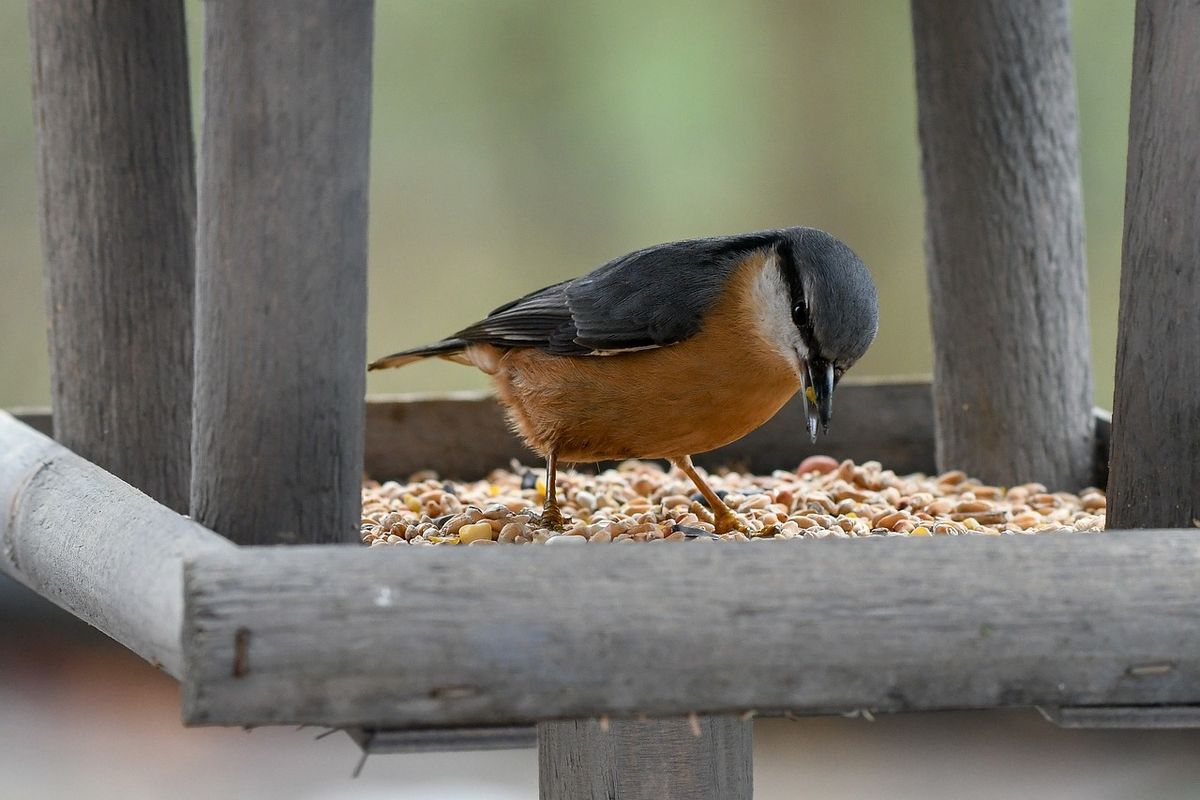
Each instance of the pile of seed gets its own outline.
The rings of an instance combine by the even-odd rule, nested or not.
[[[862,464],[813,456],[794,471],[777,471],[767,477],[730,471],[707,476],[711,485],[751,528],[750,533],[713,534],[712,516],[686,475],[677,470],[666,471],[656,463],[632,461],[595,475],[560,469],[557,500],[567,521],[563,531],[548,530],[538,522],[546,488],[542,471],[515,464],[478,482],[442,481],[433,473],[415,473],[407,483],[366,481],[363,487],[362,540],[369,544],[548,544],[675,541],[747,540],[883,536],[992,535],[1104,530],[1106,500],[1102,491],[1091,487],[1078,494],[1048,491],[1036,482],[1008,488],[985,485],[957,471],[931,476],[917,474],[900,476],[871,460]]]

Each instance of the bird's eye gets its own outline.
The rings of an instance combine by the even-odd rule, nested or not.
[[[806,302],[803,300],[792,309],[792,317],[795,325],[800,328],[805,328],[808,324],[808,312]]]

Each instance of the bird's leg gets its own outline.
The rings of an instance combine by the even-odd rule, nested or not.
[[[716,534],[723,534],[737,531],[745,533],[751,532],[749,526],[735,514],[707,484],[696,471],[689,455],[671,459],[672,463],[679,468],[689,477],[708,504],[713,513]]]
[[[556,481],[557,459],[556,452],[552,450],[547,454],[546,465],[546,496],[540,521],[543,526],[551,530],[560,531],[564,528],[564,519],[556,501]]]

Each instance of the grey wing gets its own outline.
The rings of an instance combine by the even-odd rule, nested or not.
[[[699,332],[705,311],[717,300],[737,266],[753,253],[773,245],[779,237],[775,231],[736,236],[689,240],[653,246],[621,257],[580,278],[549,286],[498,308],[486,318],[454,335],[466,341],[482,341],[504,347],[533,347],[561,355],[594,355],[664,346],[686,340]]]
[[[471,342],[482,342],[508,348],[532,347],[563,354],[586,354],[587,350],[574,344],[576,329],[566,297],[568,281],[543,288],[495,309],[484,319],[458,332],[451,338]]]

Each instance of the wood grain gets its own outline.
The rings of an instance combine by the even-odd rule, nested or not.
[[[920,136],[926,205],[927,257],[931,315],[935,346],[935,398],[940,469],[960,468],[988,482],[1003,485],[1035,480],[1057,489],[1077,489],[1090,482],[1093,450],[1092,393],[1076,107],[1067,0],[916,0],[912,3]]]
[[[1200,12],[1195,3],[1176,0],[1139,0],[1136,10],[1124,236],[1113,421],[1114,427],[1108,518],[1110,527],[1193,527],[1200,518],[1200,224],[1200,26]]]
[[[1064,728],[1141,730],[1152,729],[1191,729],[1200,728],[1200,705],[1160,706],[1144,705],[1140,706],[1110,706],[1060,707],[1038,708],[1048,721]]]
[[[539,783],[541,800],[748,800],[753,796],[752,771],[753,723],[736,715],[722,715],[657,719],[601,721],[590,719],[542,722],[538,726]]]
[[[808,439],[802,402],[794,397],[772,420],[735,443],[694,457],[696,463],[707,468],[732,467],[763,473],[776,469],[793,469],[808,455],[819,453],[861,461],[876,459],[900,473],[934,470],[932,412],[929,381],[914,379],[858,381],[848,379],[840,385],[835,396],[836,419],[829,432],[814,444]],[[460,393],[442,396],[406,396],[374,398],[368,406],[367,473],[378,480],[403,479],[416,471],[433,468],[446,477],[477,479],[515,458],[527,464],[538,464],[538,456],[526,448],[508,428],[500,404],[487,393]]]
[[[205,88],[199,209],[195,413],[191,507],[194,518],[240,543],[336,542],[357,540],[364,431],[367,199],[373,5],[369,0],[298,0],[280,6],[248,0],[206,3]]]
[[[487,750],[532,748],[537,746],[537,731],[533,725],[501,726],[458,728],[437,728],[413,730],[389,730],[352,728],[345,731],[365,753],[372,755],[379,754],[438,752],[453,751],[457,752]]]
[[[55,410],[55,436],[60,442],[175,509],[187,510],[192,396],[195,187],[185,25],[182,0],[133,3],[109,0],[88,3],[30,0],[29,13],[41,227],[50,346],[51,399]]]
[[[903,380],[899,381],[845,382],[839,389],[839,402],[853,422],[833,429],[815,445],[793,434],[795,425],[804,423],[802,407],[797,403],[789,404],[763,429],[750,435],[748,443],[737,442],[698,459],[708,469],[731,466],[765,473],[777,468],[792,468],[808,455],[819,452],[864,461],[873,458],[899,473],[935,471],[931,395],[928,382]],[[365,472],[381,480],[404,479],[418,470],[433,469],[446,477],[462,480],[480,478],[513,459],[534,464],[533,456],[508,429],[501,408],[492,396],[478,391],[369,398],[366,407]],[[1092,486],[1107,486],[1111,415],[1103,409],[1095,409],[1095,449]],[[46,409],[12,409],[12,413],[27,424],[49,434],[51,417]]]
[[[960,707],[1193,704],[1200,700],[1200,537],[1183,531],[1138,531],[1099,534],[768,542],[729,546],[697,543],[569,548],[251,548],[196,557],[185,568],[185,719],[194,724],[318,723],[337,726],[406,727],[515,723],[552,718],[791,710],[804,713],[861,708],[896,711]],[[244,642],[242,677],[233,676],[238,637]]]
[[[97,628],[175,677],[182,676],[180,633],[183,613],[182,560],[185,556],[236,550],[228,541],[159,504],[136,489],[0,411],[0,570]]]

